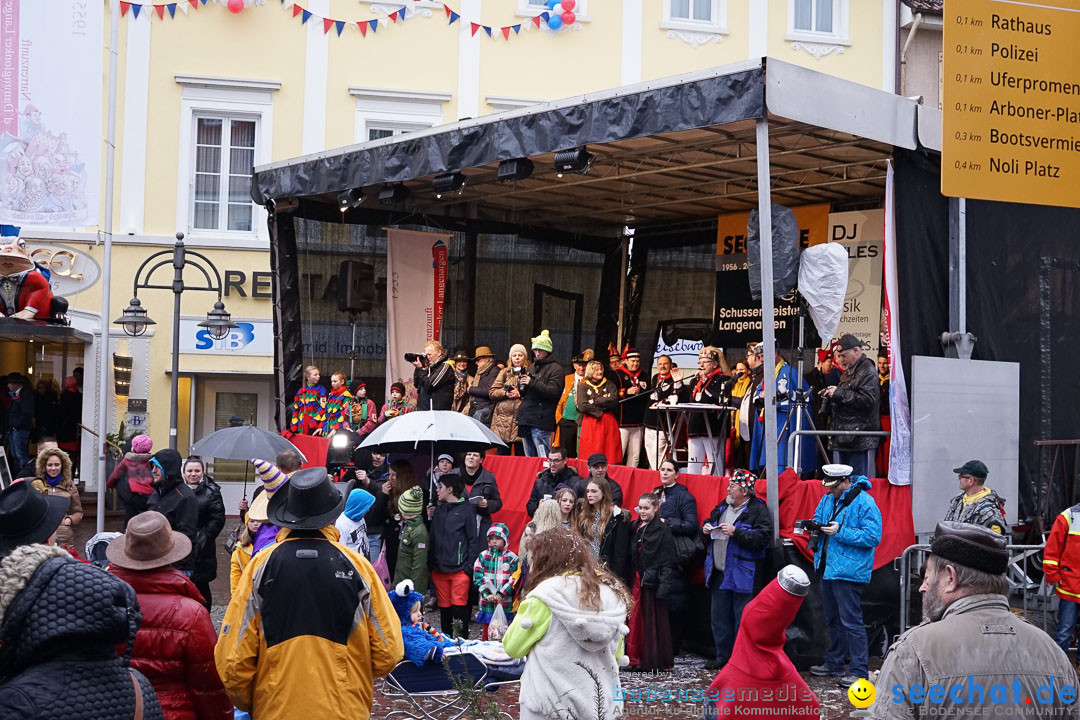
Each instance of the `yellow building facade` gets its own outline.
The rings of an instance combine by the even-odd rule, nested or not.
[[[227,309],[242,327],[223,342],[211,343],[196,327],[216,300],[210,292],[189,292],[182,297],[178,447],[183,454],[194,440],[240,416],[245,422],[273,430],[273,335],[266,211],[252,204],[248,192],[251,166],[468,118],[701,69],[769,56],[893,92],[897,83],[898,0],[576,0],[576,23],[554,32],[531,21],[548,7],[534,0],[306,0],[283,0],[246,0],[244,11],[231,14],[223,0],[187,1],[157,11],[148,3],[135,18],[131,7],[120,20],[112,271],[109,320],[119,317],[131,298],[135,271],[150,254],[171,248],[176,232],[184,232],[186,247],[204,254],[221,270]],[[156,324],[143,337],[129,338],[109,321],[106,353],[101,342],[102,228],[27,228],[22,232],[30,246],[72,253],[77,281],[69,282],[72,325],[94,340],[65,361],[54,352],[41,352],[38,371],[59,378],[77,364],[85,368],[83,423],[96,429],[98,368],[115,353],[132,357],[131,399],[147,401],[145,410],[121,397],[108,396],[110,433],[125,419],[128,431],[145,428],[158,448],[168,445],[173,296],[168,290],[142,290],[138,296]],[[83,452],[82,478],[94,488],[93,453]],[[171,266],[156,272],[154,283],[169,284]],[[379,27],[362,34],[356,23],[375,20]],[[323,18],[347,23],[326,32]],[[108,46],[109,11],[106,6],[104,47]],[[93,436],[83,433],[83,448],[94,446]],[[101,86],[107,99],[108,76]]]

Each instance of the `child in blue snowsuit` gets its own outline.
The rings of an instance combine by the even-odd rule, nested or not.
[[[423,621],[422,605],[425,596],[415,591],[411,580],[406,579],[399,583],[390,597],[400,621],[405,657],[418,666],[422,666],[427,662],[440,663],[442,659],[444,647],[453,647],[456,643]]]

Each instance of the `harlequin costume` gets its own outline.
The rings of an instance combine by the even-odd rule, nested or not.
[[[326,397],[325,416],[325,429],[324,434],[328,435],[331,431],[339,429],[349,430],[351,426],[352,394],[348,391],[347,386],[343,385],[341,387],[332,389]]]
[[[324,432],[326,421],[326,392],[321,385],[308,386],[304,385],[299,389],[294,397],[292,419],[290,423],[290,429],[293,433],[312,435]]]
[[[793,621],[811,584],[806,573],[796,566],[788,565],[745,608],[731,658],[710,685],[708,696],[718,698],[707,705],[706,717],[738,718],[744,717],[819,716],[820,704],[785,653],[786,629]]]

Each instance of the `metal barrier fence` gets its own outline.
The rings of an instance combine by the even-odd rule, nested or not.
[[[1047,618],[1056,600],[1056,595],[1046,584],[1044,578],[1040,577],[1038,581],[1032,579],[1029,571],[1029,560],[1041,570],[1041,558],[1034,558],[1042,552],[1044,545],[1007,545],[1010,557],[1007,573],[1009,584],[1010,599],[1016,593],[1022,594],[1022,606],[1025,620],[1029,620],[1029,600],[1033,610],[1037,606],[1041,606],[1042,629],[1047,632]],[[925,558],[930,552],[930,544],[918,544],[907,547],[893,563],[900,575],[900,634],[907,630],[911,590],[910,582],[913,575],[921,583],[921,569],[925,564]],[[911,560],[917,554],[916,563]]]
[[[825,437],[870,437],[887,438],[891,437],[891,431],[853,431],[831,430],[812,430],[799,428],[791,431],[789,435],[788,450],[788,467],[793,468],[797,472],[801,472],[801,465],[796,462],[802,458],[799,438],[806,437],[818,438]]]

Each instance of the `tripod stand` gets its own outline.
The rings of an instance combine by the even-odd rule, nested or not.
[[[794,418],[794,429],[796,433],[806,429],[803,424],[804,420],[811,430],[817,430],[814,423],[809,407],[809,392],[801,387],[797,386],[788,390],[791,394],[791,408],[783,425],[778,432],[778,444]],[[803,302],[800,296],[800,312],[798,318],[799,337],[798,342],[797,382],[800,386],[804,382],[805,320]],[[788,440],[794,443],[794,457],[790,467],[797,473],[801,473],[803,469],[801,465],[803,436],[797,434]],[[828,454],[819,436],[814,436],[814,441],[823,457],[828,461]]]

